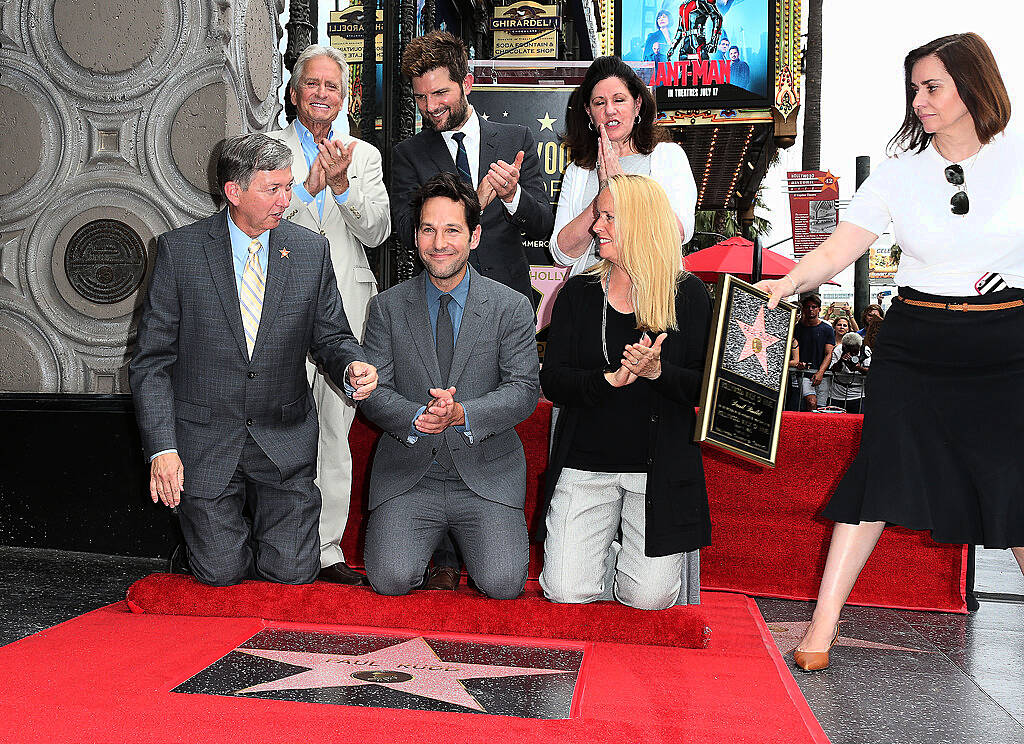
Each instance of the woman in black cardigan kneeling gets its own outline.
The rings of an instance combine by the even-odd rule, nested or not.
[[[601,261],[586,272],[567,281],[555,301],[540,378],[545,395],[561,409],[557,421],[546,491],[549,499],[541,587],[551,601],[577,603],[613,599],[646,610],[699,602],[699,548],[710,545],[710,522],[700,448],[693,442],[696,403],[701,383],[711,312],[709,296],[701,280],[681,270],[679,223],[660,184],[642,175],[620,175],[610,178],[596,199],[597,216],[592,229],[598,242]]]

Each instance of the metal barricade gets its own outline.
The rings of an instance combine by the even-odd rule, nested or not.
[[[828,382],[825,400],[819,396],[817,409],[809,409],[801,392],[801,379],[814,377],[816,370],[799,370],[790,368],[789,373],[786,402],[786,410],[804,412],[812,410],[824,413],[840,413],[851,412],[862,413],[865,404],[864,385],[867,375],[860,372],[833,372],[827,369],[823,376],[823,380]],[[850,388],[855,387],[860,381],[861,395],[851,395]]]

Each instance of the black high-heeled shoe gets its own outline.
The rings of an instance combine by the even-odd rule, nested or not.
[[[794,660],[798,668],[806,672],[818,671],[827,668],[829,664],[829,653],[831,649],[835,644],[838,638],[839,627],[838,622],[831,642],[825,651],[804,651],[798,649],[794,650]]]

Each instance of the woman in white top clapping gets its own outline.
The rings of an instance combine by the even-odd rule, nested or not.
[[[682,148],[675,143],[658,141],[664,136],[660,127],[655,127],[656,108],[653,95],[634,70],[619,58],[608,56],[594,60],[578,88],[573,92],[567,108],[565,142],[570,152],[571,161],[563,176],[550,246],[553,259],[558,264],[571,267],[570,276],[578,274],[597,262],[596,247],[591,229],[595,218],[594,203],[600,188],[612,176],[626,173],[650,176],[665,190],[678,223],[683,245],[689,241],[694,231],[694,214],[697,192],[689,162]]]
[[[843,605],[887,522],[928,531],[937,542],[1010,548],[1024,571],[1024,459],[1018,450],[1024,434],[1024,312],[1024,141],[1006,131],[1011,105],[993,55],[981,37],[970,33],[942,37],[910,52],[905,59],[906,107],[905,120],[890,144],[902,152],[882,163],[858,191],[833,235],[780,280],[762,282],[773,307],[780,298],[819,285],[856,260],[892,222],[902,255],[896,278],[899,289],[876,342],[867,387],[868,406],[860,451],[822,514],[836,522],[812,621],[794,655],[798,667],[810,671],[826,667]]]

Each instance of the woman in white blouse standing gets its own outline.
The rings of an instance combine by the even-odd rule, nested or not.
[[[654,126],[656,108],[653,95],[633,69],[619,58],[610,56],[597,58],[589,68],[582,83],[572,94],[567,108],[565,142],[570,152],[571,161],[563,176],[550,247],[555,263],[571,267],[570,276],[578,274],[598,261],[592,228],[595,218],[594,203],[600,188],[610,177],[621,174],[637,174],[652,177],[664,189],[678,221],[684,245],[692,237],[697,193],[689,162],[682,148],[675,143],[659,142],[662,130]]]
[[[1010,116],[1010,101],[991,50],[978,35],[970,33],[942,37],[910,52],[904,62],[907,91],[905,120],[890,144],[902,152],[884,162],[858,190],[835,233],[780,280],[762,282],[773,307],[780,298],[819,285],[856,260],[892,222],[896,241],[903,250],[896,281],[900,288],[878,336],[866,393],[872,402],[865,417],[860,451],[822,514],[836,522],[812,620],[794,655],[798,667],[810,671],[826,667],[843,605],[887,522],[931,532],[935,541],[1011,549],[1024,571],[1024,460],[1018,450],[1024,434],[1024,262],[1024,141],[1004,131]]]

